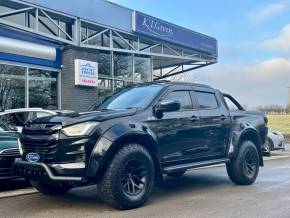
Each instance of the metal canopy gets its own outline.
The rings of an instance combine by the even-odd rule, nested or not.
[[[175,45],[167,42],[149,38],[126,32],[73,16],[48,9],[18,0],[1,0],[0,5],[7,9],[4,11],[0,11],[0,24],[7,26],[13,27],[20,30],[36,34],[70,45],[86,48],[101,50],[105,50],[113,52],[121,52],[152,57],[154,74],[154,80],[162,79],[212,64],[217,63],[217,57],[196,51],[188,48]],[[24,22],[16,22],[16,20],[23,18]]]

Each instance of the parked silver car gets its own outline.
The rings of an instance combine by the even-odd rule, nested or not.
[[[271,152],[275,150],[280,150],[285,151],[285,139],[282,133],[279,132],[271,129],[269,129],[268,132],[267,143],[265,144],[264,151],[265,156],[271,156]]]

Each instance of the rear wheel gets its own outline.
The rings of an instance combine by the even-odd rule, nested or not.
[[[240,148],[237,158],[230,161],[226,166],[229,177],[233,183],[240,185],[250,185],[254,183],[258,175],[259,171],[259,155],[256,146],[250,141],[245,141]]]
[[[63,183],[57,184],[46,183],[38,181],[31,181],[31,185],[35,188],[40,192],[46,195],[59,195],[67,193],[73,186],[68,184]]]
[[[103,200],[110,205],[119,209],[127,209],[136,208],[142,206],[148,199],[153,188],[154,182],[154,166],[153,161],[149,153],[143,146],[136,144],[129,144],[119,150],[110,163],[105,173],[101,179],[98,185],[98,190]]]

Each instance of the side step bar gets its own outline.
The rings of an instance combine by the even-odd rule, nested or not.
[[[207,166],[216,165],[229,162],[231,160],[227,158],[221,158],[223,159],[218,159],[206,161],[204,161],[192,163],[183,164],[171,166],[165,167],[163,170],[164,173],[170,173],[182,170],[184,170],[196,168],[203,167]]]

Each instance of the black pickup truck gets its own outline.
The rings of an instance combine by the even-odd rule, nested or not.
[[[255,182],[259,171],[259,167],[264,165],[261,150],[267,135],[267,118],[260,112],[245,111],[242,107],[234,98],[208,86],[199,84],[163,81],[155,82],[135,85],[119,90],[112,95],[97,102],[92,108],[91,112],[60,115],[35,119],[27,124],[23,130],[20,147],[22,158],[14,163],[13,170],[15,174],[29,179],[35,188],[45,194],[62,194],[74,187],[92,184],[97,184],[98,191],[105,202],[119,209],[127,209],[139,207],[145,203],[148,198],[155,183],[162,182],[164,176],[178,177],[183,175],[189,169],[225,163],[230,180],[239,185],[249,185]]]

